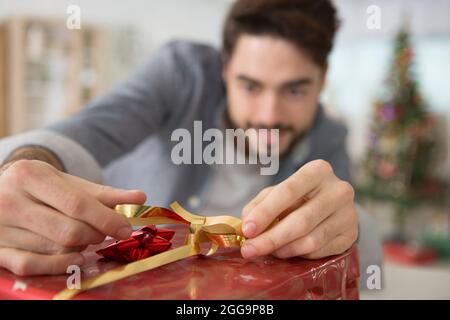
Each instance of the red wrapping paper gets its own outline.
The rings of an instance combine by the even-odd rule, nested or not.
[[[81,293],[74,299],[359,299],[358,283],[359,273],[357,247],[355,246],[341,255],[318,260],[307,260],[299,258],[281,259],[269,256],[247,260],[242,258],[239,249],[221,249],[215,254],[209,257],[191,257]],[[0,299],[52,299],[55,294],[64,289],[69,275],[53,276],[23,277],[17,276],[4,269],[0,269]],[[87,261],[82,268],[82,278],[84,279],[97,276],[116,267],[123,263],[99,257],[96,251],[116,242],[110,240],[100,245],[91,246],[84,252]],[[171,226],[176,232],[172,240],[172,248],[183,245],[187,231],[187,226]]]

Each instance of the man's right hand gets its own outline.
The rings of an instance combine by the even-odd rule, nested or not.
[[[146,200],[144,192],[122,190],[96,184],[65,173],[44,162],[35,160],[19,160],[5,167],[0,176],[0,265],[18,275],[60,274],[65,273],[68,265],[82,265],[85,257],[80,253],[87,245],[101,243],[107,235],[119,239],[125,239],[131,235],[131,228],[127,220],[116,213],[113,209],[116,204],[125,203],[143,204]]]

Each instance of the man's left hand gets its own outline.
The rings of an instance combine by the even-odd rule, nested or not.
[[[342,253],[351,247],[358,237],[358,220],[354,200],[354,190],[348,182],[339,179],[334,173],[330,164],[322,160],[316,160],[306,164],[291,176],[279,184],[265,189],[258,194],[242,211],[243,225],[242,230],[247,239],[242,248],[241,252],[244,258],[273,254],[277,257],[284,258],[299,256],[309,259],[316,259]],[[267,228],[278,219],[280,220],[273,227]]]

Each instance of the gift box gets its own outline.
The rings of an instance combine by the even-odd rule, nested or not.
[[[213,256],[194,256],[116,281],[84,292],[73,299],[235,299],[359,299],[358,283],[359,273],[357,247],[353,247],[343,254],[319,260],[307,260],[299,258],[281,259],[269,256],[252,259],[243,259],[238,249],[219,249]],[[52,299],[57,293],[66,288],[67,280],[72,275],[21,277],[13,274],[4,269],[0,269],[0,299]],[[96,251],[114,242],[113,240],[106,240],[103,244],[89,247],[84,253],[87,262],[81,267],[81,279],[99,276],[123,263],[98,256]],[[170,227],[176,231],[171,247],[176,247],[183,244],[187,231],[183,226]]]

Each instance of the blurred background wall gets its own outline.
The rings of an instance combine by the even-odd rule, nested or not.
[[[432,109],[450,120],[450,98],[448,73],[450,69],[450,1],[446,0],[425,1],[421,0],[379,0],[375,1],[359,0],[335,0],[342,20],[342,24],[331,59],[328,84],[324,94],[324,100],[330,109],[334,109],[341,114],[350,127],[349,150],[353,157],[358,157],[363,154],[366,138],[368,115],[373,100],[380,91],[380,87],[389,67],[393,37],[403,23],[408,20],[411,29],[416,55],[416,68],[425,99],[429,102]],[[157,47],[174,38],[187,38],[220,46],[221,26],[227,9],[232,0],[135,0],[119,1],[97,0],[37,0],[0,0],[0,19],[15,16],[30,16],[51,17],[64,20],[67,16],[66,7],[75,4],[81,8],[82,22],[98,25],[110,31],[107,51],[121,56],[122,64],[108,60],[104,73],[105,90],[127,74],[130,68],[136,65],[151,54]],[[366,26],[368,15],[366,10],[371,4],[381,7],[381,30],[369,30]],[[445,171],[450,172],[450,160],[446,159],[443,164]]]

